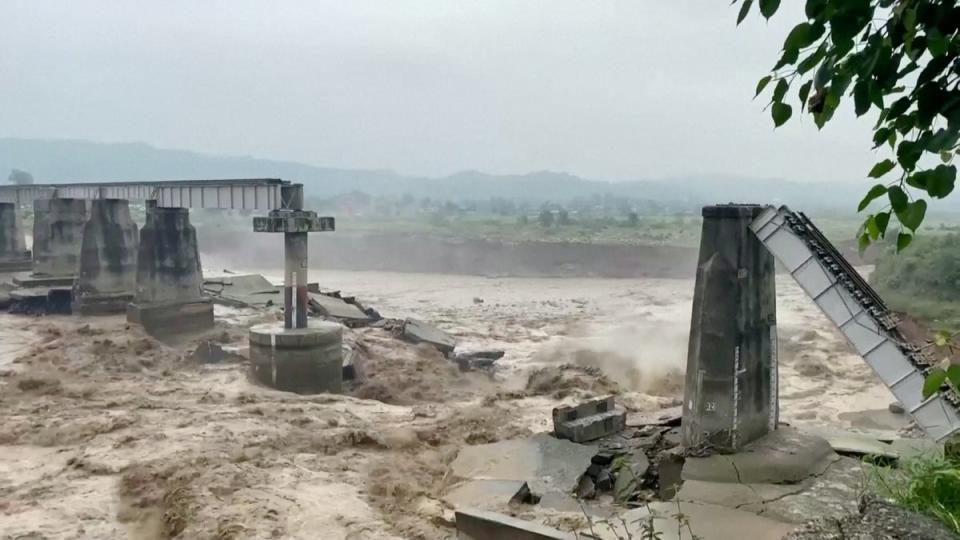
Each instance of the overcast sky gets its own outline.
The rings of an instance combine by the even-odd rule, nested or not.
[[[735,26],[736,10],[727,0],[535,1],[400,0],[200,1],[2,0],[0,12],[0,137],[75,138],[109,142],[143,141],[161,147],[292,160],[345,168],[383,168],[411,174],[440,175],[466,169],[512,174],[547,169],[595,178],[620,179],[705,175],[773,177],[810,181],[863,179],[876,157],[870,149],[868,121],[842,114],[821,133],[808,117],[776,131],[762,103],[752,100],[755,83],[774,62],[786,31],[801,18],[802,2],[790,0],[769,25],[755,13],[740,29]]]

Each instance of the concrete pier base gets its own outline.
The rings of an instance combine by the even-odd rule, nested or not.
[[[704,207],[701,242],[693,305],[687,364],[682,429],[683,444],[688,447],[707,444],[721,451],[734,451],[776,429],[778,414],[774,258],[747,227],[763,208],[753,205],[720,205]]]
[[[87,201],[80,199],[51,199],[34,201],[35,220],[34,226],[33,275],[38,278],[69,278],[71,284],[79,269],[80,252],[83,238],[83,231],[88,218]]]
[[[202,295],[201,289],[203,281],[195,229],[190,223],[188,209],[157,207],[153,201],[148,201],[145,226],[140,230],[140,239],[137,252],[136,290],[134,300],[127,308],[127,318],[129,322],[140,324],[151,334],[162,336],[207,330],[213,326],[213,306],[209,299]]]
[[[73,312],[86,315],[124,312],[134,296],[136,280],[138,229],[130,216],[128,201],[121,199],[99,199],[92,202],[90,217],[85,226],[81,250],[79,274],[73,289]]]
[[[17,205],[13,203],[1,202],[0,207],[0,272],[21,271],[32,269],[31,251],[26,249],[25,235],[21,220],[17,212]]]
[[[254,376],[260,382],[275,389],[306,394],[327,392],[338,393],[342,391],[342,328],[339,324],[322,321],[310,321],[307,327],[286,329],[282,324],[263,324],[252,327],[249,331],[250,357]]]

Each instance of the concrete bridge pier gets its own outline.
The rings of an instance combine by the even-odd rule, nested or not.
[[[773,257],[749,229],[750,222],[763,210],[759,205],[731,205],[704,206],[701,242],[695,288],[688,353],[682,426],[683,445],[690,447],[706,444],[722,451],[734,451],[776,429],[778,418],[776,307]]]
[[[138,228],[131,218],[128,201],[123,199],[97,199],[92,201],[90,216],[84,228],[81,248],[79,273],[73,289],[73,312],[85,315],[109,313],[122,313],[133,299],[136,283]]]
[[[302,210],[303,200],[302,184],[282,188],[283,209],[271,211],[268,217],[254,217],[254,231],[260,232],[283,233],[285,250],[284,301],[284,324],[263,324],[252,327],[249,331],[250,358],[254,377],[261,382],[276,389],[301,393],[342,392],[342,328],[338,323],[308,321],[307,314],[307,272],[308,268],[307,237],[309,232],[331,231],[335,228],[333,218],[320,218],[314,212]]]
[[[202,295],[202,273],[195,228],[189,223],[189,209],[158,207],[155,201],[147,201],[146,223],[141,230],[137,256],[136,288],[133,302],[127,306],[127,321],[140,324],[152,335],[165,336],[202,331],[213,327],[213,307],[210,299]]]
[[[26,249],[25,232],[15,203],[0,202],[0,272],[31,270],[32,266],[31,251]]]
[[[84,227],[88,218],[88,202],[82,199],[62,198],[34,200],[33,254],[33,270],[32,275],[13,279],[21,287],[53,287],[72,286],[79,269],[79,261]]]

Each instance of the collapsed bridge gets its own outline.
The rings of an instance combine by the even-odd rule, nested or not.
[[[693,308],[684,400],[683,433],[685,446],[707,445],[735,451],[777,428],[778,419],[776,303],[773,258],[777,259],[897,398],[921,429],[934,440],[943,441],[960,432],[960,398],[945,384],[938,393],[924,400],[922,390],[926,374],[934,367],[923,346],[910,342],[899,328],[900,321],[864,279],[804,214],[782,207],[752,205],[721,205],[705,207]]]

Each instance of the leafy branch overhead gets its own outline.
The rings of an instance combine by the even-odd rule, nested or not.
[[[810,114],[819,129],[829,122],[844,100],[851,101],[857,117],[873,112],[878,116],[872,132],[874,149],[888,148],[892,158],[880,160],[867,174],[878,181],[860,202],[859,211],[867,209],[876,200],[884,203],[880,210],[867,216],[859,234],[861,250],[877,239],[885,238],[893,218],[900,224],[896,243],[899,251],[907,246],[924,219],[927,208],[926,198],[941,199],[953,193],[957,172],[954,162],[960,139],[960,40],[960,9],[953,0],[805,0],[806,21],[797,24],[786,37],[780,57],[769,74],[758,81],[756,92],[757,97],[770,87],[770,112],[776,128],[793,118],[796,103],[801,113]],[[755,5],[763,17],[770,19],[779,9],[781,0],[733,0],[740,3],[738,24],[745,19]]]

